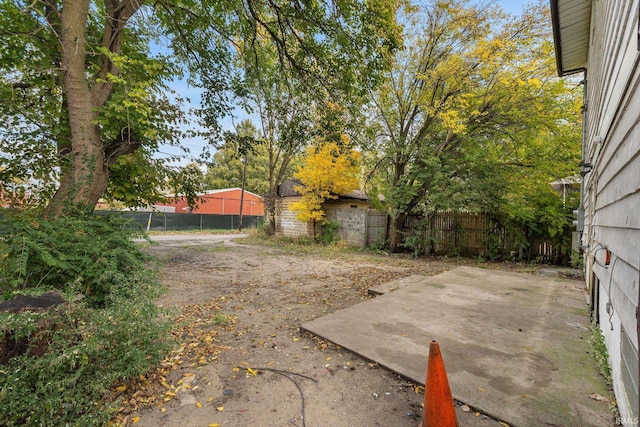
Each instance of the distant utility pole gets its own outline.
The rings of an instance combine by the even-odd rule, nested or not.
[[[239,217],[238,230],[240,232],[242,231],[243,209],[244,195],[245,191],[246,177],[248,158],[248,152],[246,152],[243,159],[242,158],[243,165],[242,182],[241,186],[240,207]]]

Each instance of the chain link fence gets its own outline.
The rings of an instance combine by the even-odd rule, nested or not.
[[[133,226],[140,227],[145,230],[152,231],[171,231],[194,230],[234,230],[238,228],[239,222],[239,215],[196,214],[197,213],[182,214],[159,212],[124,212],[102,211],[95,211],[96,214],[101,215],[114,214],[131,220]],[[261,226],[264,220],[263,216],[259,216],[243,215],[242,220],[243,229],[254,228]]]

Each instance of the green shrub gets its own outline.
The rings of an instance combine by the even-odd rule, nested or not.
[[[114,384],[144,373],[163,359],[173,344],[169,333],[170,323],[162,314],[154,301],[160,289],[155,275],[144,268],[144,257],[130,241],[130,229],[116,218],[65,219],[53,221],[30,221],[18,217],[5,224],[11,231],[3,235],[0,244],[2,269],[0,287],[4,294],[28,293],[37,294],[53,288],[60,290],[71,301],[41,312],[0,313],[0,336],[3,347],[24,343],[0,368],[0,426],[63,426],[67,425],[98,426],[107,424],[116,402],[108,402],[108,391]],[[80,292],[85,298],[77,298]]]
[[[84,218],[64,217],[54,221],[35,219],[16,215],[3,218],[0,252],[0,291],[5,294],[9,294],[35,288],[44,290],[57,289],[74,296],[82,295],[91,307],[105,306],[113,295],[126,296],[131,289],[129,281],[144,267],[144,256],[131,241],[132,231],[127,222],[115,216],[100,216]]]
[[[389,243],[388,239],[386,239],[384,235],[382,235],[370,246],[370,250],[371,250],[375,253],[386,253]]]
[[[104,425],[109,419],[112,403],[104,401],[110,387],[114,382],[142,374],[162,360],[170,348],[171,342],[167,339],[169,323],[157,321],[158,309],[151,301],[144,302],[123,299],[109,308],[99,309],[89,309],[74,305],[66,305],[47,311],[45,323],[42,315],[26,312],[18,314],[3,314],[0,319],[1,324],[10,324],[13,337],[29,335],[33,337],[29,345],[29,351],[12,359],[5,365],[0,365],[0,424],[4,426],[30,425],[34,426],[95,425]],[[47,348],[41,347],[44,341]]]
[[[329,245],[336,242],[339,239],[338,232],[340,225],[338,222],[326,219],[322,221],[322,225],[320,233],[318,236],[319,241],[325,245]]]
[[[425,237],[419,232],[409,234],[405,234],[404,242],[400,245],[403,247],[413,252],[414,257],[417,257],[426,254],[427,250],[427,245]]]

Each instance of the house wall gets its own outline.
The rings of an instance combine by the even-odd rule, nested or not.
[[[586,250],[585,258],[587,286],[592,295],[592,303],[607,345],[617,401],[623,425],[637,425],[638,409],[638,327],[636,313],[639,297],[640,265],[640,154],[640,74],[638,66],[638,3],[633,1],[593,1],[592,30],[587,71],[584,160],[594,167],[584,177],[583,202],[585,213],[585,225],[582,242]],[[606,265],[606,250],[611,252],[610,263]]]
[[[341,209],[369,209],[369,203],[364,200],[343,200],[339,199],[337,200],[328,200],[324,203],[328,208]]]

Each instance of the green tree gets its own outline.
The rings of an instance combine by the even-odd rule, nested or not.
[[[369,131],[373,140],[372,151],[367,160],[372,169],[369,181],[369,192],[383,192],[392,221],[390,229],[390,249],[395,251],[401,247],[403,225],[408,214],[424,215],[439,209],[460,209],[509,211],[509,197],[519,187],[513,183],[532,179],[549,182],[574,173],[579,144],[576,138],[578,112],[575,107],[578,94],[555,77],[547,9],[541,6],[531,7],[520,17],[509,17],[496,8],[470,5],[466,0],[431,1],[425,8],[416,10],[406,19],[405,50],[397,54],[395,64],[386,81],[372,98],[373,110]]]
[[[247,167],[246,174],[246,190],[261,195],[265,194],[268,190],[267,170],[268,166],[268,160],[264,143],[258,136],[258,130],[249,120],[244,120],[237,126],[236,135],[229,135],[217,149],[210,162],[204,179],[206,187],[210,189],[231,188],[241,188],[244,165],[246,163]],[[248,148],[243,155],[240,145],[240,140],[236,136],[244,137]]]
[[[325,37],[312,37],[304,30],[304,38],[297,34],[290,34],[289,38],[295,41],[293,50],[284,49],[281,43],[270,43],[268,35],[278,31],[279,24],[275,19],[259,21],[259,27],[255,37],[238,44],[241,55],[246,94],[244,98],[246,108],[259,116],[265,151],[268,159],[265,228],[268,234],[275,233],[275,219],[278,214],[278,188],[283,181],[291,177],[295,169],[294,165],[314,138],[327,132],[321,124],[334,114],[332,105],[343,105],[354,117],[365,101],[365,96],[379,81],[383,70],[399,36],[399,28],[392,22],[400,2],[377,1],[373,2],[364,2],[365,6],[352,2],[334,2],[338,9],[324,13],[319,3],[307,3],[301,11],[309,22],[320,22],[327,17],[335,20],[334,39],[325,44]],[[382,43],[376,46],[365,43],[367,32],[372,30],[376,33]],[[368,29],[353,38],[353,30],[359,28],[365,15],[371,23]],[[288,66],[282,67],[282,57],[292,59],[285,62]],[[293,9],[300,8],[298,4],[292,4]],[[345,49],[341,43],[346,43],[350,46]],[[336,12],[345,15],[338,18]],[[367,8],[371,8],[370,12],[363,12]]]
[[[281,183],[293,175],[296,161],[311,141],[315,110],[313,98],[302,81],[296,79],[294,73],[281,67],[277,50],[268,46],[264,46],[259,52],[252,48],[247,50],[244,65],[247,90],[244,100],[246,107],[249,111],[257,113],[263,139],[263,146],[266,159],[266,172],[267,188],[265,200],[265,230],[270,235],[275,234],[275,219],[278,214],[278,189]],[[260,68],[256,68],[256,63],[261,64]],[[260,59],[255,58],[260,53]]]
[[[153,148],[161,141],[171,143],[180,134],[175,126],[182,114],[176,104],[169,102],[164,83],[177,70],[167,58],[151,55],[148,47],[150,32],[140,28],[122,40],[123,28],[141,5],[110,2],[89,6],[89,2],[27,2],[3,0],[0,4],[0,22],[2,34],[0,45],[0,117],[2,163],[5,169],[1,180],[19,177],[41,188],[41,200],[47,200],[56,192],[48,212],[55,213],[62,209],[61,199],[68,199],[74,204],[95,203],[105,190],[109,169],[119,157],[133,152],[142,146]]]
[[[265,200],[265,229],[268,235],[275,234],[275,219],[278,214],[278,187],[287,179],[291,177],[295,169],[296,159],[300,157],[304,149],[310,143],[311,137],[312,120],[310,103],[306,103],[304,97],[296,94],[294,90],[286,90],[286,82],[277,82],[272,86],[264,86],[255,92],[254,101],[260,116],[262,129],[264,136],[264,147],[267,158],[267,190]]]
[[[205,89],[202,104],[203,124],[214,131],[218,128],[218,119],[232,109],[231,92],[242,91],[234,60],[240,54],[259,53],[262,45],[274,46],[279,64],[295,75],[317,80],[319,86],[339,86],[350,90],[359,87],[360,82],[373,82],[395,43],[396,29],[394,18],[395,8],[384,1],[335,0],[328,3],[275,1],[266,3],[257,1],[204,2],[193,0],[163,0],[149,5],[133,0],[44,0],[40,2],[26,2],[22,0],[0,0],[0,85],[2,121],[0,125],[3,180],[16,177],[50,183],[44,199],[53,194],[45,210],[47,216],[59,216],[67,209],[93,208],[110,183],[111,168],[119,158],[142,149],[152,154],[160,143],[180,143],[182,136],[178,126],[184,119],[178,103],[167,96],[166,82],[182,70],[166,56],[151,54],[149,45],[167,35],[171,44],[172,57],[185,62],[193,83]],[[260,69],[260,55],[253,55],[256,70]]]

